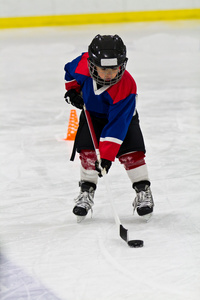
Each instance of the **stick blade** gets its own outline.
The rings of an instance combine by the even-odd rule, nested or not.
[[[120,224],[120,236],[126,243],[128,240],[128,230],[125,228]]]

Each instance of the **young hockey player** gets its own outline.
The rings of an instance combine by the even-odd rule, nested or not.
[[[106,170],[107,174],[116,157],[123,164],[131,181],[132,186],[136,193],[136,196],[133,202],[133,211],[137,210],[138,216],[143,216],[147,219],[150,217],[153,211],[154,204],[150,187],[150,182],[145,161],[145,147],[142,133],[139,124],[138,113],[136,109],[136,102],[137,90],[135,81],[126,69],[127,60],[126,53],[126,47],[121,38],[117,35],[98,35],[92,41],[88,48],[88,51],[65,65],[65,85],[66,89],[65,98],[66,102],[80,109],[85,105],[90,114],[98,142],[101,159],[99,164],[98,164],[86,118],[83,109],[80,115],[79,127],[76,136],[71,160],[73,160],[77,150],[80,156],[81,166],[80,175],[80,194],[75,200],[75,204],[73,211],[79,221],[85,218],[88,212],[92,207],[94,203],[94,196],[98,180],[98,175],[102,177],[102,170]]]

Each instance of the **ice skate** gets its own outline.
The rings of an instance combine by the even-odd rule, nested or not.
[[[133,211],[134,213],[136,209],[138,214],[138,215],[142,217],[147,221],[149,221],[152,215],[153,211],[154,203],[150,187],[150,182],[148,181],[140,181],[142,182],[135,183],[133,184],[133,188],[134,188],[136,192],[136,196],[133,203]]]
[[[79,223],[83,220],[84,220],[89,210],[92,212],[92,207],[94,204],[93,200],[94,196],[94,191],[95,193],[96,186],[94,183],[88,182],[80,182],[80,184],[81,190],[79,195],[75,200],[76,205],[75,205],[73,209],[73,213],[77,216],[77,222]]]

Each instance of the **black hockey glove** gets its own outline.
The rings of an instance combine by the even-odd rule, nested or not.
[[[102,172],[105,168],[105,170],[107,174],[112,164],[112,162],[106,159],[101,159],[100,162],[98,161],[95,162],[95,168],[97,172],[98,170],[98,176],[101,177],[103,176]]]
[[[68,104],[72,104],[74,106],[79,109],[83,109],[84,102],[82,97],[81,97],[79,93],[77,93],[75,89],[71,89],[67,91],[64,96],[65,100]]]

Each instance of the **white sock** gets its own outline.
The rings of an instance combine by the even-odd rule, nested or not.
[[[88,170],[83,168],[81,164],[80,171],[80,177],[81,181],[86,181],[91,182],[95,184],[97,184],[98,178],[98,172],[95,170]]]
[[[127,173],[132,183],[133,183],[141,181],[150,181],[149,179],[148,172],[146,164],[141,166],[140,166],[136,168],[130,170],[126,170]]]

